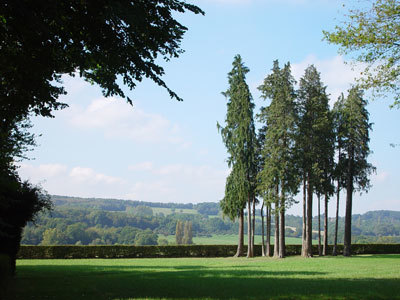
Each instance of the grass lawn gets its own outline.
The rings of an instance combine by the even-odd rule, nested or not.
[[[400,299],[400,255],[365,255],[348,258],[340,257],[326,257],[306,259],[299,257],[290,257],[281,260],[260,257],[252,259],[240,258],[228,258],[132,259],[23,260],[18,260],[17,265],[17,277],[9,286],[16,299],[158,299],[333,299]]]
[[[236,245],[238,242],[238,235],[234,234],[232,235],[214,235],[210,237],[193,237],[194,244],[201,245]],[[286,244],[292,244],[294,245],[299,244],[299,246],[302,242],[301,238],[285,237]],[[175,244],[175,235],[170,235],[166,237],[162,235],[159,235],[159,238],[163,238],[167,239],[170,244]],[[255,239],[255,244],[261,244],[261,236],[256,234]],[[247,235],[245,235],[244,240],[245,244],[247,244]],[[274,244],[274,237],[271,237],[271,243]],[[318,242],[317,240],[313,240],[313,244],[317,244]]]

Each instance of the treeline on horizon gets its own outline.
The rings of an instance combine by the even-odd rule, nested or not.
[[[109,199],[87,199],[59,196],[52,196],[54,210],[49,213],[41,214],[35,224],[29,223],[24,230],[22,244],[31,245],[113,245],[117,244],[130,245],[164,245],[168,244],[166,236],[175,235],[177,221],[188,221],[192,222],[193,237],[210,237],[216,234],[237,234],[238,223],[222,218],[218,203],[209,202],[194,204],[160,203],[136,201]],[[394,211],[374,211],[359,215],[353,215],[353,243],[400,243],[400,212]],[[285,235],[289,237],[301,237],[302,220],[300,216],[287,215]],[[255,235],[262,235],[261,218],[256,218],[255,227]],[[313,220],[313,239],[317,238],[318,223],[316,216]],[[339,232],[343,232],[344,224],[344,218],[339,219]],[[171,209],[170,213],[155,212],[159,208],[167,208]],[[333,232],[328,235],[329,244],[333,243]],[[339,243],[343,243],[343,233],[338,236]],[[334,226],[334,218],[329,218],[329,225]],[[180,211],[184,209],[193,209],[188,214]],[[275,228],[273,222],[271,228]]]

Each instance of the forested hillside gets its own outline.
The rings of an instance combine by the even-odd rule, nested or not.
[[[222,234],[237,234],[238,224],[222,218],[220,212],[218,203],[181,204],[173,203],[157,203],[111,199],[79,198],[59,196],[52,196],[54,210],[49,214],[44,214],[40,216],[35,224],[28,224],[24,231],[22,244],[40,245],[81,244],[86,245],[123,244],[150,245],[167,243],[166,236],[175,234],[177,220],[191,221],[194,237]],[[359,215],[353,215],[353,239],[356,243],[367,242],[400,243],[400,211],[374,211]],[[287,215],[286,220],[286,236],[293,237],[300,237],[302,220],[299,216]],[[334,218],[329,218],[329,241],[333,241]],[[342,217],[339,222],[339,242],[343,241],[343,232],[344,222]],[[261,235],[261,221],[259,217],[256,222],[256,234]],[[314,217],[314,239],[317,234],[317,221]]]

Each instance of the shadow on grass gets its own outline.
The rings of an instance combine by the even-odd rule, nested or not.
[[[327,278],[327,274],[323,272],[251,270],[244,267],[232,267],[178,266],[174,267],[152,266],[104,266],[82,265],[67,266],[63,265],[37,265],[35,266],[18,266],[18,275],[14,282],[9,299],[136,299],[140,298],[189,299],[205,298],[210,299],[400,299],[400,281],[396,279],[337,279]]]

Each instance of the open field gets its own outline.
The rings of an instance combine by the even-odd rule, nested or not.
[[[174,210],[170,208],[156,207],[151,207],[152,210],[154,215],[159,213],[163,213],[166,216],[171,214],[175,212],[177,213],[194,214],[198,214],[197,210],[193,209],[182,209],[178,208],[174,209]]]
[[[162,259],[108,259],[44,260],[17,260],[17,277],[9,287],[16,299],[158,299],[314,299],[400,299],[400,255],[365,255],[348,258],[340,257],[326,257],[307,259],[292,256],[282,260],[270,258],[212,258],[202,259],[198,258]]]
[[[197,245],[234,245],[238,243],[238,237],[235,233],[235,235],[213,235],[210,237],[193,237],[193,242]],[[301,245],[302,242],[300,238],[286,237],[286,244]],[[159,235],[159,238],[163,238],[167,239],[170,244],[175,244],[175,235],[170,235],[166,237],[163,235]],[[261,236],[256,234],[255,239],[255,244],[261,244]],[[247,234],[244,238],[244,243],[247,244]],[[271,237],[271,243],[274,244],[274,239],[275,238]],[[317,240],[313,240],[313,244],[317,244],[318,242]]]

